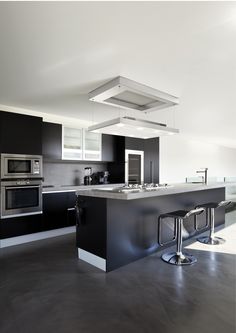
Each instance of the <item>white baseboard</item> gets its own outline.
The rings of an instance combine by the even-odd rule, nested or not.
[[[49,238],[64,235],[71,233],[74,233],[76,230],[75,226],[70,226],[72,227],[68,227],[57,229],[41,232],[26,235],[14,237],[3,239],[0,240],[0,248],[2,248],[21,244],[30,242]]]
[[[88,263],[104,271],[106,271],[106,260],[102,258],[84,250],[80,248],[78,248],[78,255],[79,259],[80,259],[87,262]]]

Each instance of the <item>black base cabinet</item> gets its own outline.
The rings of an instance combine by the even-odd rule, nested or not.
[[[2,219],[0,221],[0,238],[3,239],[20,236],[34,233],[43,231],[42,216],[42,214],[39,214],[35,215],[25,216],[12,218]]]
[[[76,225],[75,214],[75,205],[76,197],[75,192],[62,192],[58,193],[43,193],[43,230],[49,230],[66,227]]]
[[[75,205],[76,197],[75,192],[62,192],[58,193],[43,193],[43,214],[32,215],[12,218],[2,219],[0,221],[0,239],[3,239],[20,236],[55,229],[71,226],[75,226],[76,222],[75,209]]]

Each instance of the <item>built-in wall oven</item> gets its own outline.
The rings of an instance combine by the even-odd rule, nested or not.
[[[144,180],[144,151],[136,150],[125,150],[125,183],[128,184],[143,184]]]
[[[25,180],[21,179],[22,180],[5,181],[1,181],[1,218],[9,218],[28,215],[41,214],[42,212],[42,182],[38,180],[34,180],[26,179]]]
[[[5,154],[1,154],[1,179],[24,178],[42,178],[42,156],[38,155],[33,155],[11,154],[7,154],[3,153]]]
[[[0,195],[0,218],[2,219],[29,215],[40,214],[42,213],[42,156],[36,155],[37,156],[30,155],[8,154],[1,154],[1,177],[0,186],[1,190]]]

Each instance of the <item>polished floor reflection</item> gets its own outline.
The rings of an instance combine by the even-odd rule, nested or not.
[[[235,333],[236,328],[235,315],[236,284],[235,280],[236,266],[236,256],[232,254],[195,248],[194,241],[184,242],[184,246],[190,245],[189,250],[198,258],[198,262],[194,265],[186,267],[178,267],[166,264],[160,258],[161,252],[157,253],[112,272],[106,274],[87,264],[76,259],[76,250],[74,246],[74,234],[8,248],[1,249],[0,282],[0,333],[7,333],[55,333],[97,333],[101,332],[120,333],[154,333],[212,333]],[[235,216],[235,211],[230,219],[231,223]]]
[[[185,247],[185,248],[189,249],[193,249],[197,250],[224,253],[232,254],[236,255],[236,223],[224,227],[226,228],[218,230],[215,232],[215,236],[223,238],[223,239],[227,241],[223,244],[217,245],[211,245],[203,244],[197,241]],[[204,235],[209,235],[209,231],[203,234]]]

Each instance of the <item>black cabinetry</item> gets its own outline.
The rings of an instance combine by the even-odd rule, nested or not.
[[[0,238],[2,239],[30,234],[38,232],[43,231],[42,216],[42,214],[39,214],[35,215],[25,216],[12,218],[2,219],[0,221]]]
[[[43,122],[42,127],[42,153],[44,158],[47,159],[51,159],[58,160],[62,159],[62,125],[53,123],[45,122]]]
[[[107,168],[109,172],[109,182],[112,183],[120,183],[124,182],[125,174],[125,137],[121,136],[103,135],[102,138],[102,143],[103,143],[102,147],[103,155],[102,153],[103,158],[107,160],[108,164],[107,163]]]
[[[115,149],[114,151],[115,145],[115,136],[111,135],[102,134],[102,161],[113,162],[115,159]]]
[[[75,192],[62,192],[58,193],[43,193],[43,229],[48,230],[66,227],[71,226],[76,224],[75,217],[75,211],[74,206],[75,208],[76,197]]]
[[[24,235],[60,228],[76,225],[75,208],[74,210],[76,198],[75,192],[61,192],[59,193],[43,193],[43,214],[32,215],[12,218],[2,219],[0,221],[0,239],[2,239]]]
[[[43,118],[2,111],[0,111],[0,152],[5,153],[19,154],[23,154],[42,155],[42,119]]]
[[[144,182],[147,183],[152,183],[150,182],[159,183],[159,138],[143,139],[126,137],[118,136],[112,136],[108,135],[110,142],[112,142],[113,150],[113,155],[112,155],[113,161],[108,163],[108,170],[110,173],[109,179],[111,183],[123,183],[125,179],[125,149],[134,150],[139,150],[144,151]]]
[[[150,138],[152,139],[148,139],[144,140],[144,182],[147,183],[159,183],[159,138]]]

